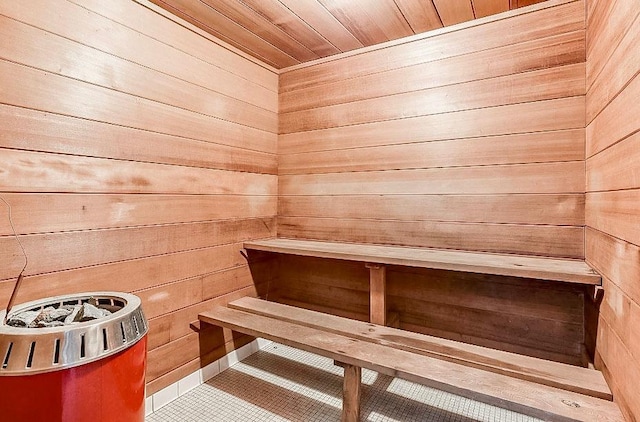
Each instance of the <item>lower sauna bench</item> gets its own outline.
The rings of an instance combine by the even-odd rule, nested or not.
[[[361,379],[362,367],[382,374],[419,383],[434,388],[550,421],[623,421],[622,416],[601,373],[597,371],[409,332],[365,322],[357,321],[253,298],[246,297],[230,303],[227,307],[217,307],[199,315],[200,322],[215,325],[253,336],[261,337],[332,359],[344,369],[342,421],[360,421]]]

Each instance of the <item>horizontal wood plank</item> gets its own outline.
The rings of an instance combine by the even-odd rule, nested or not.
[[[420,64],[322,84],[317,84],[300,89],[283,91],[279,96],[281,113],[325,106],[437,87],[508,75],[551,67],[550,63],[559,66],[585,61],[585,31],[576,31],[485,50],[477,51],[468,54]]]
[[[0,49],[0,57],[41,70],[58,74],[106,88],[128,93],[139,97],[218,118],[229,120],[265,131],[273,132],[277,131],[277,113],[211,90],[206,89],[174,77],[99,51],[56,35],[29,26],[8,18],[0,17],[0,37],[7,40]],[[39,43],[21,44],[20,39],[41,39]],[[60,55],[52,56],[50,51],[58,51]],[[75,59],[68,60],[69,55]]]
[[[174,107],[54,74],[45,72],[4,60],[0,60],[0,82],[4,88],[0,95],[2,103],[49,112],[55,113],[177,136],[224,144],[231,146],[239,146],[265,152],[274,152],[277,139],[276,134],[187,110]],[[23,80],[23,84],[11,83],[17,79]],[[24,85],[31,86],[28,91],[23,90]],[[65,91],[64,97],[58,94]]]
[[[474,109],[584,95],[584,63],[576,64],[470,82],[370,99],[349,103],[280,114],[279,123],[280,133],[284,134],[398,119],[453,112]],[[531,86],[536,86],[536,90],[531,90]]]
[[[231,243],[197,249],[119,261],[105,264],[100,264],[36,275],[26,276],[16,299],[20,303],[52,296],[90,291],[107,291],[114,288],[114,280],[116,280],[119,291],[130,292],[147,289],[181,280],[219,272],[227,269],[246,265],[246,259],[241,255],[242,243]],[[0,282],[0,297],[9,297],[13,288],[15,279]]]
[[[636,17],[640,16],[640,12],[636,4],[632,1],[624,1],[613,1],[596,4],[594,9],[590,11],[588,18],[588,25],[589,37],[587,43],[587,54],[589,57],[587,72],[587,86],[591,86],[618,46],[626,33],[634,24]]]
[[[271,175],[156,164],[72,156],[70,155],[29,152],[17,150],[0,149],[3,156],[0,168],[5,177],[0,183],[0,189],[5,191],[28,192],[123,193],[199,194],[274,195],[276,191],[277,176]]]
[[[606,233],[637,246],[640,246],[640,225],[638,225],[638,217],[637,212],[640,201],[640,189],[633,189],[631,190],[625,190],[601,192],[593,192],[587,193],[586,208],[586,214],[588,217],[585,224],[601,232]]]
[[[565,260],[536,257],[512,256],[455,251],[421,249],[386,246],[297,240],[289,239],[271,239],[261,241],[245,242],[244,247],[249,249],[306,256],[313,256],[327,258],[419,267],[515,276],[592,284],[600,284],[600,277],[581,260]]]
[[[481,251],[485,252],[581,259],[585,256],[582,240],[585,231],[582,227],[560,226],[542,226],[430,222],[425,221],[407,222],[354,219],[330,219],[291,217],[280,217],[278,221],[278,236],[293,239],[310,239],[333,242],[398,245],[402,246]]]
[[[579,226],[584,224],[584,194],[549,194],[455,195],[378,195],[304,196],[294,196],[282,195],[278,197],[278,212],[281,217],[305,217],[347,219],[418,221],[437,221],[483,223],[539,224],[550,225],[564,225]],[[364,210],[360,206],[364,203],[368,204]]]
[[[169,135],[57,114],[7,105],[0,105],[0,123],[3,127],[0,137],[0,147],[29,151],[46,152],[72,155],[189,166],[258,173],[277,174],[277,154],[258,151],[211,142],[191,139],[180,136]]]
[[[249,56],[244,56],[232,47],[186,23],[170,15],[161,13],[159,8],[154,8],[151,2],[143,0],[137,1],[138,4],[127,2],[121,3],[117,2],[106,5],[99,0],[71,0],[75,4],[88,9],[126,27],[133,28],[137,31],[176,49],[183,51],[229,73],[236,75],[246,80],[276,92],[278,76],[276,71]],[[233,89],[244,89],[237,86]],[[158,19],[158,14],[164,17]]]
[[[273,237],[275,233],[275,219],[271,218],[257,219],[229,220],[200,223],[178,224],[131,228],[65,232],[49,234],[20,236],[21,241],[29,257],[30,263],[24,275],[31,275],[125,260],[183,251],[260,238]],[[9,252],[0,256],[0,279],[12,278],[18,273],[23,264],[22,254],[13,236],[2,236],[0,240],[0,249]],[[127,243],[128,248],[122,248],[123,241]]]
[[[278,152],[284,154],[386,145],[472,137],[477,137],[480,133],[484,136],[584,128],[585,101],[583,96],[463,111],[404,119],[289,134],[279,135]]]
[[[640,102],[636,101],[640,94],[640,72],[619,95],[587,126],[586,133],[587,144],[586,153],[588,158],[629,136],[638,133],[639,128],[635,118],[640,112]]]
[[[215,195],[158,195],[136,194],[127,195],[109,194],[78,194],[2,193],[2,197],[11,205],[13,222],[18,234],[31,234],[53,232],[158,225],[274,216],[276,212],[276,196]],[[13,231],[7,219],[0,219],[0,236],[11,235]],[[5,205],[0,202],[0,210]],[[185,209],[190,210],[187,215]]]
[[[584,130],[575,130],[545,132],[426,142],[398,145],[393,145],[292,154],[279,154],[278,170],[280,175],[295,174],[308,174],[381,170],[412,169],[436,167],[447,167],[506,164],[520,164],[538,162],[571,161],[584,159]]]
[[[445,168],[347,173],[334,173],[313,175],[284,175],[279,177],[279,193],[285,195],[328,195],[403,194],[471,194],[560,193],[578,193],[584,191],[584,162],[580,161],[569,162],[494,166],[479,166],[452,168]]]
[[[604,64],[600,73],[597,78],[593,81],[588,90],[587,101],[587,123],[590,123],[596,116],[600,112],[612,101],[640,70],[640,55],[634,54],[636,46],[640,43],[640,13],[635,21],[624,36],[618,46],[613,51],[609,60]],[[623,2],[627,4],[623,8],[628,7],[632,2]],[[586,64],[590,65],[591,61]]]
[[[599,231],[591,227],[587,227],[586,232],[586,240],[587,262],[594,268],[614,283],[628,296],[637,303],[640,303],[640,285],[636,281],[640,275],[640,246],[634,245],[612,236],[604,232]]]
[[[586,160],[587,178],[586,182],[587,192],[606,191],[612,190],[633,189],[640,187],[640,174],[637,170],[640,157],[640,132],[636,132],[635,134],[619,142],[614,146],[609,148]]]
[[[248,61],[227,50],[192,33],[138,4],[104,4],[91,0],[77,0],[78,5],[62,0],[37,0],[33,4],[11,3],[0,5],[2,14],[33,26],[155,70],[186,80],[272,111],[277,111],[277,75]],[[69,26],[63,19],[52,19],[42,11],[51,6],[54,1],[57,12],[71,20],[87,22],[87,26]],[[98,34],[95,27],[104,28]],[[131,48],[133,42],[138,48]]]

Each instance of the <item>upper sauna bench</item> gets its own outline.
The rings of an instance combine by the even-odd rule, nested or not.
[[[373,264],[405,266],[519,277],[593,285],[601,285],[601,276],[591,268],[582,260],[478,252],[365,244],[345,243],[277,238],[273,239],[244,242],[244,249],[251,250],[314,257],[363,262]]]

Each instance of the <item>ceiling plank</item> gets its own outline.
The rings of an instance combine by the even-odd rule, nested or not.
[[[439,28],[443,26],[437,11],[432,0],[395,0],[395,2],[407,20],[415,34]]]
[[[389,40],[400,38],[414,34],[413,30],[396,4],[393,0],[358,0],[365,12],[372,20],[378,24]]]
[[[546,0],[514,0],[515,5],[516,6],[512,8],[518,8],[527,6],[539,3]]]
[[[446,26],[456,24],[474,19],[473,9],[472,7],[471,0],[433,0],[442,22]]]
[[[278,0],[292,12],[298,16],[333,45],[343,52],[359,48],[365,46],[350,32],[322,5],[315,0]]]
[[[510,0],[472,0],[473,8],[476,18],[480,18],[500,13],[506,11],[510,10]]]
[[[239,49],[277,68],[292,66],[301,62],[285,53],[248,30],[198,0],[170,0],[169,4],[162,0],[149,0],[154,3],[177,16]]]
[[[216,11],[256,34],[258,36],[299,61],[307,61],[319,58],[320,56],[310,50],[288,34],[249,7],[237,0],[199,0]]]
[[[324,57],[342,52],[340,50],[323,37],[296,14],[291,12],[284,4],[277,0],[242,0],[242,2],[286,33],[295,38],[300,43],[321,57]]]
[[[325,8],[341,22],[343,26],[349,30],[363,45],[368,46],[387,41],[390,39],[376,21],[369,16],[361,2],[349,0],[318,0]]]

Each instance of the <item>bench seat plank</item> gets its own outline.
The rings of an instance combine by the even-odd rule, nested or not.
[[[340,317],[287,305],[249,297],[245,297],[232,302],[228,306],[235,309],[284,321],[298,324],[383,345],[389,345],[398,349],[446,360],[460,364],[535,382],[612,401],[612,394],[601,372],[594,370],[488,348],[392,328]]]
[[[544,419],[558,421],[624,421],[617,406],[612,402],[515,378],[420,355],[397,349],[263,316],[224,307],[217,307],[198,316],[201,321],[253,336],[262,337],[352,365],[367,368],[389,376],[401,378],[441,390]]]
[[[244,242],[244,249],[297,255],[384,264],[448,270],[521,277],[595,285],[601,285],[601,277],[582,260],[501,254],[465,251],[364,244],[358,244],[277,238],[273,239]]]

